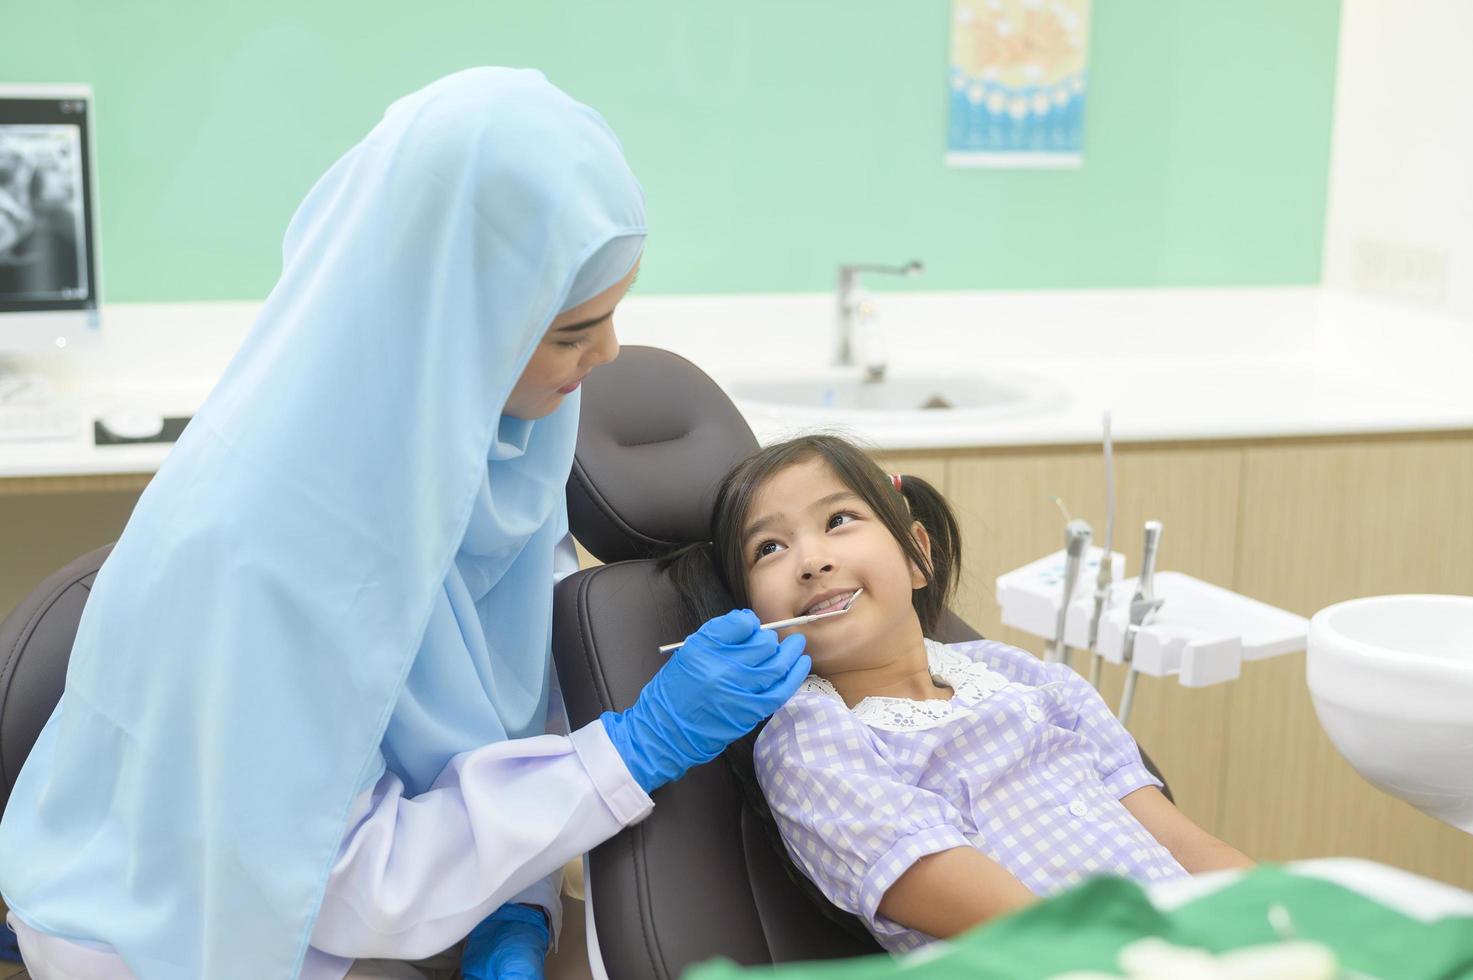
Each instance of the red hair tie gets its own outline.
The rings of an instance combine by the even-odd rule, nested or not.
[[[889,474],[889,477],[895,490],[903,493],[902,475],[897,473],[898,474]]]

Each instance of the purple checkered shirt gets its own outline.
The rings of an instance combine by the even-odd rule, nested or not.
[[[1141,787],[1162,785],[1144,768],[1135,742],[1088,683],[1063,664],[1046,664],[1027,652],[992,640],[946,646],[927,640],[932,675],[955,690],[949,702],[869,697],[850,710],[828,682],[812,676],[766,726],[756,745],[757,774],[792,858],[836,905],[861,917],[881,944],[897,953],[932,942],[932,937],[879,916],[877,908],[888,888],[920,857],[960,846],[975,846],[1037,894],[1049,896],[1095,874],[1117,874],[1143,883],[1186,877],[1188,873],[1119,801]]]

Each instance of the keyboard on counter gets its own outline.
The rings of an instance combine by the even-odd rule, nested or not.
[[[81,415],[73,404],[59,398],[49,382],[38,375],[0,371],[0,442],[61,441],[79,439],[83,432]]]
[[[81,415],[72,407],[67,405],[12,405],[0,404],[0,442],[66,441],[79,439],[83,432]]]

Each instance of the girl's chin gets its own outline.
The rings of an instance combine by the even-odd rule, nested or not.
[[[805,651],[813,662],[813,672],[823,676],[831,670],[843,670],[863,659],[866,651],[852,643],[847,643],[837,638],[828,637],[818,638],[810,637],[805,646]]]

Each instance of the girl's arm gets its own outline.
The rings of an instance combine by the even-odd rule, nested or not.
[[[1204,831],[1183,814],[1155,786],[1147,786],[1126,795],[1120,800],[1136,818],[1173,856],[1187,871],[1193,874],[1223,869],[1252,867],[1255,862],[1234,848]]]
[[[1035,903],[1039,898],[1002,866],[973,847],[958,847],[919,858],[890,887],[879,904],[878,913],[892,921],[938,938],[950,938],[992,919]]]

